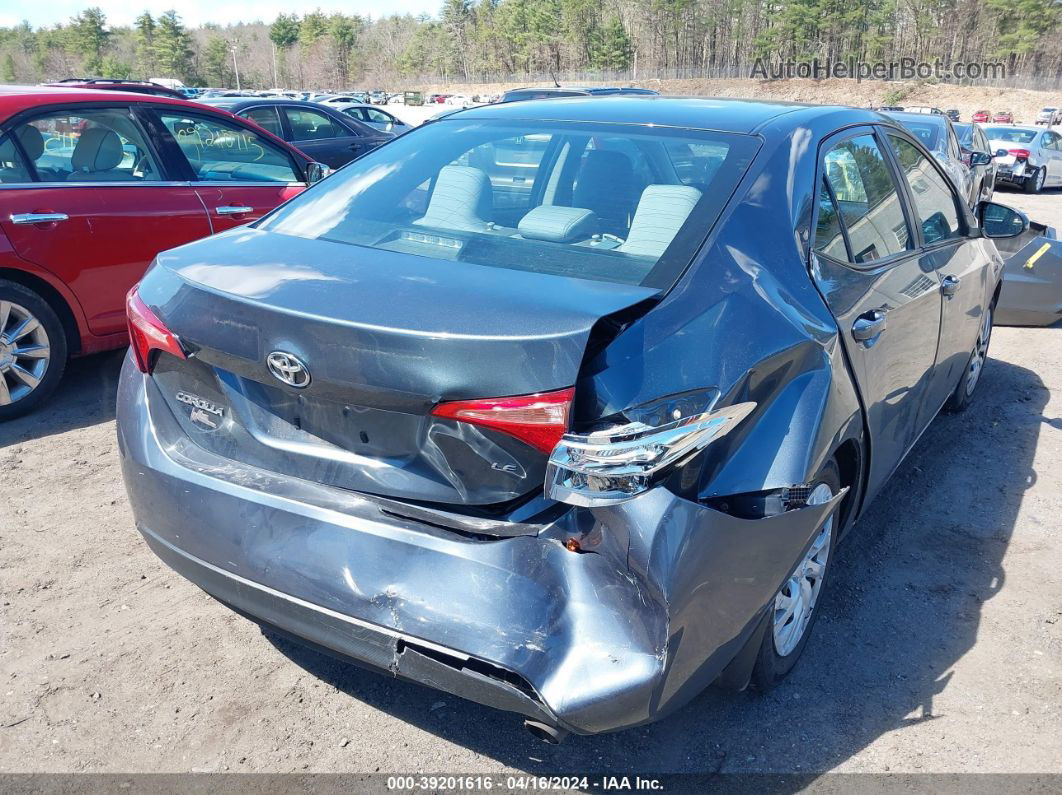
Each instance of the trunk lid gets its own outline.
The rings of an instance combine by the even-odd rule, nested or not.
[[[523,395],[573,387],[594,328],[603,318],[647,301],[658,293],[655,289],[434,259],[244,228],[164,253],[140,285],[140,295],[191,353],[187,361],[161,355],[153,373],[166,402],[195,442],[227,457],[284,474],[392,498],[458,505],[492,506],[511,502],[541,489],[547,455],[504,432],[431,415],[438,402]],[[265,362],[273,351],[296,357],[311,375],[309,385],[299,389],[279,381]]]

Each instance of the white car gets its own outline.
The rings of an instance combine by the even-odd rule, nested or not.
[[[983,125],[983,132],[989,140],[990,151],[994,153],[997,166],[996,182],[1020,186],[1026,193],[1039,193],[1043,188],[1062,185],[1062,136],[1048,129],[1037,126]]]
[[[445,104],[465,107],[474,104],[470,96],[459,94],[449,96],[445,101]]]
[[[378,129],[399,135],[413,128],[389,112],[372,105],[364,103],[329,103],[330,106],[355,119]]]
[[[1036,125],[1044,125],[1051,126],[1062,122],[1062,109],[1054,107],[1044,107],[1038,113],[1035,122]]]

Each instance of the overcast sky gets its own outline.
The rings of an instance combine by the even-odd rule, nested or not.
[[[282,0],[229,0],[223,3],[216,0],[165,0],[158,2],[151,0],[47,0],[28,3],[23,0],[0,0],[0,26],[14,26],[27,19],[33,27],[46,27],[60,22],[64,23],[87,7],[98,6],[105,12],[109,24],[119,26],[131,25],[136,16],[146,9],[156,15],[175,7],[185,24],[192,27],[209,22],[221,24],[262,20],[270,23],[280,13],[290,13],[296,9],[302,14],[318,6],[326,13],[341,11],[348,14],[355,13],[376,18],[393,13],[436,14],[443,0],[346,0],[338,2],[328,0],[302,5]]]

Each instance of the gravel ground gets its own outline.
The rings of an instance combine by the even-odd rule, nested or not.
[[[127,506],[115,451],[114,394],[121,352],[77,360],[54,402],[36,415],[0,426],[0,693],[0,771],[496,772],[515,771],[577,773],[907,771],[1062,772],[1062,488],[1062,328],[997,329],[981,389],[967,414],[937,419],[839,552],[836,579],[804,659],[787,683],[766,696],[707,691],[675,716],[655,726],[598,738],[573,737],[556,749],[527,736],[515,717],[333,661],[262,633],[165,568],[138,538]],[[1002,191],[996,196],[1062,228],[1062,194],[1028,197]]]

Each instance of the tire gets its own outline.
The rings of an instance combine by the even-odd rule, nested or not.
[[[994,309],[994,305],[988,308],[985,312],[979,332],[966,367],[963,372],[955,389],[944,406],[944,410],[949,413],[959,413],[966,410],[980,381],[987,358],[991,338]]]
[[[793,669],[802,653],[820,612],[832,568],[839,529],[836,509],[816,531],[812,546],[775,597],[774,605],[769,609],[768,626],[763,638],[751,676],[750,684],[759,691],[765,692],[780,683]],[[799,577],[798,572],[808,564],[810,557],[815,563],[822,560],[822,550],[826,553],[817,587],[812,584],[812,605],[797,638],[792,636],[797,617],[793,615],[787,623],[783,618],[784,612],[780,604],[794,589],[794,580],[811,581],[808,577]],[[839,468],[834,460],[830,458],[813,481],[813,497],[816,490],[828,486],[830,498],[840,491]],[[828,533],[824,543],[820,544],[823,535]]]
[[[1022,186],[1024,193],[1029,194],[1038,194],[1042,191],[1045,178],[1045,168],[1038,168],[1031,174],[1024,179]]]
[[[58,385],[65,369],[67,357],[67,342],[64,328],[56,313],[49,303],[34,291],[18,283],[0,279],[0,422],[21,416],[35,409],[50,397]],[[11,338],[18,333],[18,339]]]

